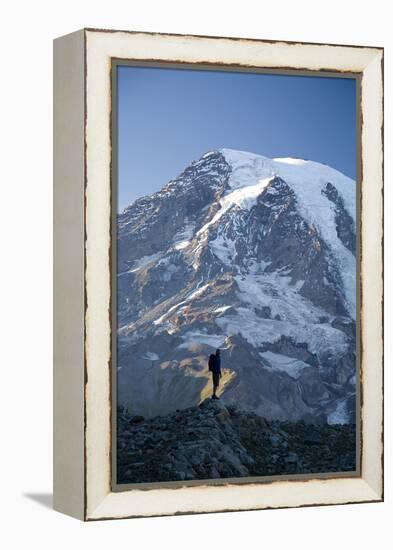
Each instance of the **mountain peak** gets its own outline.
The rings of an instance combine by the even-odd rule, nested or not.
[[[239,165],[252,162],[256,162],[260,161],[269,160],[268,157],[258,154],[251,152],[246,151],[227,148],[223,148],[218,150],[224,157],[227,162],[231,165]]]
[[[240,401],[246,408],[269,419],[286,420],[318,418],[327,423],[350,422],[355,413],[356,225],[356,188],[353,181],[328,166],[303,159],[285,158],[272,159],[253,153],[231,149],[207,151],[157,192],[134,203],[118,220],[118,328],[119,403],[127,405],[132,413],[150,416],[166,414],[195,405],[209,394],[211,387],[206,361],[212,350],[222,346],[223,376],[220,386],[224,405]]]

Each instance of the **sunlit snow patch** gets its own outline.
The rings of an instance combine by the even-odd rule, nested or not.
[[[255,204],[258,197],[271,181],[271,176],[266,178],[252,178],[256,182],[250,185],[250,180],[248,180],[248,185],[245,184],[240,186],[224,196],[220,200],[220,208],[209,222],[208,222],[195,234],[198,236],[206,232],[207,229],[212,225],[216,224],[220,219],[232,206],[236,205],[240,208],[246,210],[250,210]]]

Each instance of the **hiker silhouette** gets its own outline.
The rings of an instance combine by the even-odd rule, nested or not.
[[[210,369],[208,370],[212,372],[213,392],[212,399],[220,399],[216,394],[217,389],[219,386],[219,382],[222,375],[221,370],[221,360],[220,351],[218,348],[215,353],[210,355],[208,364]]]

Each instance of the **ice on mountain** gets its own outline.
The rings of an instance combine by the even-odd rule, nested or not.
[[[262,352],[259,354],[268,364],[273,370],[277,370],[286,373],[293,378],[297,379],[300,375],[304,368],[308,368],[310,366],[308,364],[298,359],[281,354],[271,352],[270,350],[266,352]]]
[[[187,295],[185,299],[174,305],[169,308],[168,311],[161,316],[157,319],[153,321],[154,325],[158,325],[162,324],[167,317],[174,311],[179,309],[180,307],[189,302],[202,295],[209,286],[209,283],[205,284],[206,285],[201,286],[202,281],[200,281],[197,286],[192,292]]]
[[[327,416],[327,421],[329,425],[338,424],[344,424],[348,423],[349,417],[347,409],[346,397],[337,401],[336,409]]]
[[[232,262],[236,254],[236,250],[235,241],[227,237],[225,238],[221,235],[217,235],[217,237],[209,242],[209,246],[217,258],[225,264],[229,266]]]
[[[307,343],[309,351],[319,356],[326,355],[338,355],[343,354],[347,351],[348,345],[347,338],[343,332],[334,328],[327,324],[305,323],[294,324],[285,320],[265,319],[258,316],[252,308],[236,307],[236,314],[225,315],[217,318],[215,321],[222,331],[229,336],[239,334],[255,347],[258,347],[265,343],[275,343],[283,336],[288,337],[300,344]]]
[[[236,189],[245,186],[254,186],[256,180],[260,181],[264,178],[281,177],[291,188],[295,193],[300,214],[310,224],[317,227],[322,237],[330,248],[333,259],[341,275],[348,313],[355,319],[356,315],[356,260],[352,253],[346,248],[337,235],[334,206],[322,191],[329,182],[336,188],[349,215],[356,220],[356,187],[354,181],[336,170],[320,163],[298,159],[271,159],[250,153],[221,149],[232,170],[229,181],[230,186]]]
[[[290,157],[284,158],[286,157],[282,158],[276,158],[272,159],[273,161],[283,163],[295,165],[302,165],[308,162],[307,160],[299,158],[294,158]]]
[[[181,230],[176,233],[173,239],[173,247],[177,250],[181,250],[185,248],[190,244],[195,232],[195,223],[190,221],[186,220],[185,224]]]
[[[254,184],[245,185],[242,187],[237,188],[222,197],[219,202],[221,207],[209,222],[208,222],[198,231],[197,235],[203,234],[211,226],[216,224],[224,214],[234,206],[246,210],[250,210],[255,204],[258,197],[271,181],[271,178],[266,178],[262,179],[258,179]]]
[[[148,351],[150,352],[146,352],[142,357],[144,359],[152,361],[156,361],[159,360],[159,356],[156,353],[152,352]]]
[[[239,291],[237,295],[242,302],[252,307],[262,307],[267,306],[271,309],[272,317],[279,315],[284,320],[293,324],[302,323],[318,323],[320,317],[326,314],[324,310],[314,305],[311,301],[304,297],[298,292],[304,281],[298,281],[296,285],[291,284],[291,278],[283,273],[260,271],[258,264],[254,263],[249,269],[249,273],[238,275],[235,278]]]
[[[209,286],[209,282],[204,285],[199,287],[199,286],[192,292],[190,293],[186,299],[186,301],[190,301],[202,295]]]
[[[179,349],[184,348],[188,349],[188,346],[195,343],[204,344],[217,348],[221,346],[225,342],[226,336],[222,334],[209,334],[203,331],[188,331],[181,336],[184,341],[181,345],[180,343]]]
[[[173,275],[179,271],[179,267],[173,264],[168,264],[164,272],[161,277],[163,281],[168,282],[172,279]]]
[[[180,241],[176,243],[175,242],[174,248],[177,250],[181,250],[187,247],[191,242],[191,241],[186,240],[184,241]]]
[[[137,272],[148,265],[155,262],[160,258],[162,254],[160,252],[153,254],[144,256],[133,262],[131,269],[125,272],[126,273],[133,273]],[[123,272],[124,273],[120,273],[117,275],[122,275],[125,273]]]
[[[232,307],[233,306],[222,306],[218,307],[213,310],[215,314],[216,313],[223,313]]]

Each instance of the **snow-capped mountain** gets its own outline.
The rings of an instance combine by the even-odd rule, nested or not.
[[[118,399],[133,413],[153,416],[196,405],[211,392],[211,384],[207,367],[207,356],[218,347],[222,348],[223,375],[220,392],[225,403],[234,403],[268,418],[318,421],[336,423],[354,421],[355,400],[356,240],[356,186],[354,181],[328,166],[307,160],[289,158],[271,159],[252,153],[223,149],[206,153],[155,194],[138,199],[118,215]]]

